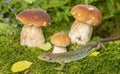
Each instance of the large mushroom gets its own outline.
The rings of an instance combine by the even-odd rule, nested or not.
[[[69,35],[71,39],[71,42],[74,43],[80,44],[83,45],[87,43],[91,37],[92,33],[93,26],[92,28],[92,26],[87,24],[83,22],[81,22],[77,20],[76,19],[72,26],[70,31]]]
[[[71,39],[71,42],[74,43],[80,44],[83,45],[87,43],[90,39],[92,35],[93,26],[97,26],[101,24],[102,20],[102,15],[99,9],[98,10],[95,6],[89,5],[85,5],[79,4],[75,6],[74,6],[71,11],[71,13],[75,19],[75,21],[72,26],[70,30],[69,35]]]
[[[54,46],[52,54],[53,53],[63,53],[67,52],[67,48],[66,48],[70,43],[70,37],[67,35],[63,33],[56,33],[52,35],[51,38],[51,42]]]
[[[16,19],[17,19],[24,23],[25,24],[22,29],[21,34],[21,45],[27,45],[29,47],[38,47],[40,44],[44,44],[45,43],[45,39],[42,31],[41,26],[48,26],[46,25],[50,24],[51,20],[48,14],[45,12],[41,10],[37,9],[27,9],[29,10],[25,10],[19,13],[16,17]]]

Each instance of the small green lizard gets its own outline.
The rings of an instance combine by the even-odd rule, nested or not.
[[[62,70],[65,64],[66,63],[77,60],[81,59],[85,57],[91,53],[92,52],[100,48],[101,47],[101,43],[105,43],[111,41],[120,40],[120,37],[116,37],[112,38],[107,38],[100,40],[97,41],[84,46],[77,50],[69,52],[63,53],[45,53],[38,56],[38,60],[39,59],[49,62],[56,62],[62,65],[58,68],[55,69],[60,70]]]

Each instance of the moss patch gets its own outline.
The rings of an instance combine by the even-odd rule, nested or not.
[[[3,74],[12,74],[11,69],[12,64],[18,61],[25,60],[27,60],[33,62],[33,63],[30,68],[30,69],[24,71],[16,74],[20,74],[26,72],[29,74],[94,74],[116,74],[120,73],[120,55],[120,44],[113,42],[112,44],[112,42],[105,44],[106,49],[102,48],[104,49],[99,50],[100,54],[97,55],[99,56],[89,56],[83,59],[69,63],[67,63],[63,71],[61,72],[57,71],[56,72],[54,68],[61,65],[54,63],[45,62],[36,58],[40,54],[44,53],[46,52],[38,48],[29,48],[25,46],[21,46],[19,43],[19,40],[14,40],[14,38],[10,36],[6,37],[4,36],[0,36],[0,68],[0,73]]]

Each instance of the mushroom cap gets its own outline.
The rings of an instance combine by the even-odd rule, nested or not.
[[[100,25],[102,21],[102,14],[99,9],[98,10],[95,6],[89,5],[85,5],[79,4],[75,6],[74,6],[71,11],[71,13],[75,19],[76,19],[82,22],[86,22],[88,24],[95,26]]]
[[[51,38],[51,43],[56,46],[66,47],[67,46],[70,44],[70,37],[67,35],[63,33],[56,33],[52,35]]]
[[[40,26],[38,27],[42,26],[46,26],[51,23],[51,20],[49,15],[45,12],[41,10],[37,9],[27,9],[29,10],[25,10],[19,13],[16,17],[16,19],[20,20],[22,22],[26,25],[29,25]]]

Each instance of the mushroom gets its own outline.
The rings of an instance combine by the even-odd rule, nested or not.
[[[56,33],[52,35],[51,38],[51,42],[54,46],[52,54],[53,53],[63,53],[67,52],[67,48],[66,48],[70,43],[70,37],[67,35],[63,33]]]
[[[76,19],[72,26],[70,31],[69,35],[71,39],[72,44],[73,43],[75,43],[79,44],[84,45],[88,42],[91,37],[93,28],[92,26],[87,24],[83,22],[81,22],[77,20]]]
[[[71,39],[71,42],[74,43],[80,44],[83,45],[87,43],[90,39],[92,35],[93,26],[97,26],[101,24],[102,20],[102,15],[99,9],[98,10],[95,6],[89,5],[85,5],[79,4],[75,6],[74,6],[71,11],[71,13],[75,19],[75,21],[72,26],[70,30],[69,35]]]
[[[41,10],[37,9],[27,9],[29,10],[25,10],[19,13],[16,17],[16,19],[17,19],[24,23],[25,24],[22,29],[21,34],[21,45],[27,45],[29,47],[37,47],[41,44],[44,44],[45,43],[45,39],[42,31],[41,26],[46,26],[50,24],[51,20],[48,14],[45,12]]]

